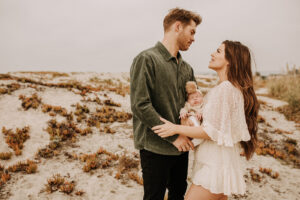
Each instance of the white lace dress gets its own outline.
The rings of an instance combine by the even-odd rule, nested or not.
[[[244,175],[244,168],[243,159],[240,155],[242,149],[239,143],[241,141],[246,141],[250,140],[250,137],[246,122],[244,111],[244,100],[241,91],[235,87],[228,81],[224,81],[210,90],[204,99],[203,118],[203,127],[205,131],[212,140],[204,140],[195,150],[195,157],[192,175],[192,182],[196,185],[200,185],[213,193],[224,193],[225,195],[236,194],[244,194],[246,190],[246,187],[243,175]]]

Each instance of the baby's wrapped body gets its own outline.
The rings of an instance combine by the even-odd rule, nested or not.
[[[195,105],[191,105],[191,103],[190,102],[186,102],[184,107],[180,110],[180,117],[186,117],[192,122],[194,126],[199,126],[201,125],[201,121],[200,121],[198,116],[202,116],[202,112],[203,104],[201,100],[201,103],[199,103]],[[198,145],[204,140],[199,138],[194,138],[192,141],[195,147],[196,146]]]
[[[194,126],[200,126],[201,124],[202,113],[203,103],[203,96],[201,91],[199,90],[197,90],[197,86],[196,82],[192,81],[188,81],[186,84],[186,91],[188,95],[188,97],[187,102],[186,102],[184,107],[180,110],[180,117],[181,119],[185,119],[187,118],[192,122]],[[199,145],[202,141],[202,139],[194,139],[191,141],[194,143],[194,147],[195,146]]]

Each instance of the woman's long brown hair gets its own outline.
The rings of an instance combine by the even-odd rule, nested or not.
[[[257,119],[258,115],[259,105],[253,86],[253,79],[251,67],[251,57],[249,49],[244,45],[237,41],[229,41],[227,40],[222,43],[225,45],[225,57],[229,64],[227,71],[227,76],[229,81],[236,87],[240,89],[243,95],[244,99],[244,106],[246,121],[251,138],[249,141],[241,141],[240,143],[244,151],[247,160],[249,160],[252,156],[255,151],[256,146],[257,142],[257,132],[258,126]]]

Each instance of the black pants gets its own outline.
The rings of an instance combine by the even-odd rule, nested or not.
[[[149,151],[142,149],[144,150],[140,150],[140,154],[144,185],[144,196],[143,200],[163,200],[165,193],[167,187],[168,189],[168,200],[183,200],[186,191],[187,185],[188,158],[188,152],[178,156],[172,156],[156,154]]]

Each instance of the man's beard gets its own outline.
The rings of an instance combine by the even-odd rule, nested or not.
[[[184,36],[180,36],[178,39],[178,44],[179,50],[184,51],[188,50],[189,49],[189,45],[187,43],[184,38]]]

